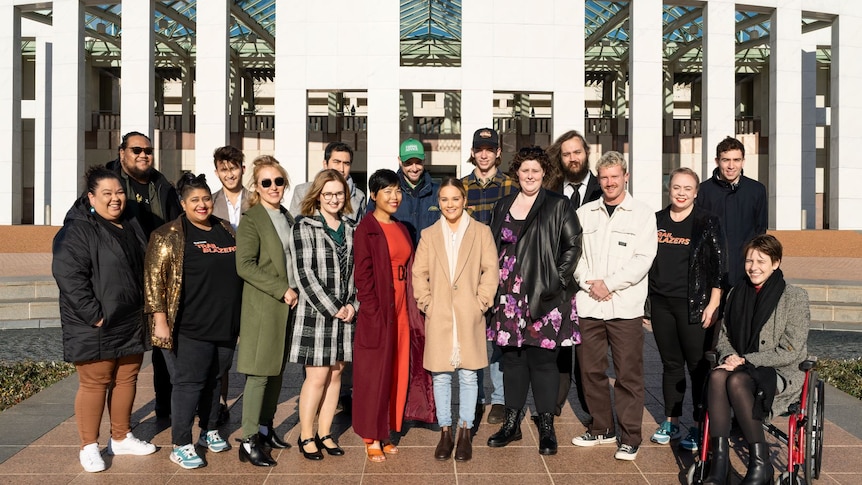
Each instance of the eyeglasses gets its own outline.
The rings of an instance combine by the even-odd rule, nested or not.
[[[321,195],[325,201],[330,202],[334,196],[337,200],[343,200],[345,197],[345,193],[344,191],[341,191],[337,192],[327,192],[321,193]]]
[[[128,149],[132,151],[134,155],[140,155],[142,152],[149,156],[153,154],[155,150],[151,147],[139,147],[135,146],[137,147],[128,147]]]
[[[264,179],[260,181],[260,185],[264,188],[269,188],[274,182],[277,187],[281,187],[285,185],[285,179],[282,177],[277,177],[274,179]]]

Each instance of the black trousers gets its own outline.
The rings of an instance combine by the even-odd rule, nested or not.
[[[574,346],[560,347],[557,361],[557,365],[560,376],[560,380],[557,401],[554,413],[559,417],[567,403],[572,382],[574,379],[578,400],[582,409],[589,415],[589,411],[584,394],[582,380],[580,376],[580,368],[577,360],[574,356],[576,351]]]
[[[693,418],[698,422],[701,418],[699,410],[702,409],[705,382],[710,367],[703,357],[705,352],[710,349],[712,338],[712,329],[704,329],[700,323],[690,324],[687,298],[666,297],[652,294],[650,298],[653,334],[660,354],[663,366],[662,388],[663,392],[665,413],[667,417],[681,417],[686,387],[685,371],[687,367],[692,383]]]
[[[163,353],[154,348],[151,356],[153,368],[153,382],[155,394],[155,411],[158,417],[169,416],[171,412],[171,400],[172,386],[169,371]]]
[[[520,410],[525,406],[527,394],[531,386],[537,413],[553,413],[556,405],[560,379],[560,375],[557,365],[557,359],[559,352],[559,347],[553,350],[529,346],[520,348],[508,346],[502,348],[502,365],[505,370],[503,374],[506,407]]]

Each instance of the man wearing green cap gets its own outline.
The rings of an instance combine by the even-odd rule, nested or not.
[[[440,212],[437,199],[438,195],[438,184],[434,183],[431,177],[424,169],[425,153],[424,147],[421,142],[410,137],[401,144],[399,152],[399,159],[400,167],[397,172],[399,177],[402,194],[402,202],[394,215],[400,221],[404,223],[410,233],[414,247],[417,245],[422,230],[430,226],[440,218]],[[374,201],[369,201],[367,212],[372,213],[375,207]]]

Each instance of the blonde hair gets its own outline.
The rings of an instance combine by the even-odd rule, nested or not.
[[[318,173],[312,183],[310,188],[302,200],[300,206],[300,214],[304,216],[312,216],[316,210],[320,208],[320,196],[326,183],[333,181],[339,182],[343,186],[344,192],[344,205],[338,213],[339,217],[346,212],[352,212],[352,207],[350,197],[350,189],[345,179],[340,172],[332,169],[325,169]]]
[[[609,168],[615,166],[620,166],[624,174],[627,173],[627,163],[622,154],[616,151],[608,151],[602,155],[596,165],[596,171],[597,175],[600,169]]]
[[[249,199],[249,208],[260,202],[260,196],[256,189],[257,181],[261,170],[269,167],[277,169],[285,181],[285,192],[289,189],[290,185],[289,178],[286,170],[278,161],[275,157],[268,155],[260,155],[253,162],[253,176],[248,188],[250,192]]]
[[[676,175],[688,175],[692,177],[695,181],[695,192],[697,192],[699,188],[700,180],[698,174],[691,169],[687,167],[680,167],[675,169],[669,174],[668,183],[668,188],[671,186],[673,179]]]

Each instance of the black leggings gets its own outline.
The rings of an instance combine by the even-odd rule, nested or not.
[[[528,392],[531,386],[537,413],[553,413],[555,409],[560,381],[557,360],[559,348],[551,350],[537,347],[527,346],[520,348],[507,346],[501,347],[504,384],[506,407],[521,410],[525,405]]]
[[[753,415],[755,388],[755,383],[753,379],[748,373],[740,371],[729,372],[723,369],[715,369],[710,373],[708,391],[709,433],[710,437],[729,437],[731,425],[731,409],[733,410],[744,437],[749,444],[765,442],[765,438],[761,420],[755,419]]]

